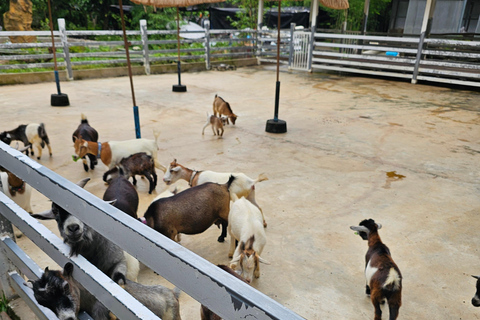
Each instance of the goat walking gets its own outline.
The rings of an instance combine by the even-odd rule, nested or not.
[[[5,131],[0,134],[0,140],[9,145],[13,141],[22,141],[26,147],[30,147],[30,152],[33,157],[34,153],[33,147],[35,146],[38,151],[37,159],[39,160],[42,155],[42,150],[46,144],[47,148],[48,146],[50,158],[52,155],[52,151],[49,139],[45,129],[45,125],[42,123],[39,124],[35,123],[31,123],[27,125],[21,125],[14,129],[9,131]],[[28,156],[29,154],[28,148],[24,150]]]
[[[373,219],[367,219],[360,222],[359,226],[351,226],[350,228],[358,233],[363,240],[368,240],[368,244],[369,248],[365,256],[366,262],[365,272],[366,282],[366,295],[370,294],[371,300],[375,310],[375,315],[374,320],[380,320],[382,313],[380,305],[384,299],[387,299],[389,307],[389,319],[393,320],[397,319],[401,304],[402,276],[400,270],[391,257],[389,249],[381,240],[377,230],[381,228],[381,224],[377,224]]]
[[[224,130],[223,126],[224,126],[226,119],[227,118],[221,118],[214,115],[209,115],[207,111],[207,120],[204,126],[202,131],[202,135],[204,135],[205,128],[210,125],[212,126],[212,130],[214,134],[214,135],[218,135],[219,138],[223,136]]]

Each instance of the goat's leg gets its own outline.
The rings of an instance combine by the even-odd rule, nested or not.
[[[154,183],[153,179],[150,174],[149,172],[143,172],[143,174],[147,179],[149,182],[149,194],[151,194],[154,189]]]
[[[204,131],[205,129],[210,123],[211,122],[207,121],[204,126],[202,130],[202,135],[204,135]]]
[[[396,291],[388,298],[389,312],[389,320],[396,320],[398,316],[399,312],[399,309],[401,305],[401,291]]]
[[[97,165],[97,160],[96,156],[91,154],[87,154],[88,159],[89,157],[90,165],[90,169],[93,170],[94,170],[95,165]]]
[[[373,288],[371,291],[371,300],[373,305],[375,309],[375,315],[374,320],[381,320],[382,315],[381,304],[381,303],[383,299],[380,288]]]
[[[132,182],[135,187],[137,183],[136,177],[135,179],[135,175],[132,175]]]
[[[255,191],[254,187],[252,187],[250,192],[248,196],[245,198],[248,200],[258,208],[261,212],[263,220],[263,225],[265,229],[267,227],[267,225],[263,211],[261,207],[256,203],[255,196]]]
[[[52,150],[49,142],[49,139],[47,138],[43,140],[45,141],[45,142],[49,151],[49,155],[51,158],[52,154]]]
[[[220,242],[224,242],[227,235],[227,233],[228,221],[222,220],[224,219],[220,219],[220,223],[222,228],[221,234],[218,238],[217,241]]]
[[[214,135],[216,135],[216,132],[214,127],[212,124],[212,130]]]
[[[157,185],[157,182],[158,178],[154,168],[153,168],[151,173],[153,177],[153,189],[155,189]]]
[[[40,144],[36,144],[36,146],[38,150],[37,160],[38,159],[39,161],[42,155],[42,149]]]
[[[230,232],[230,246],[228,256],[230,258],[234,257],[233,256],[233,254],[235,250],[235,240],[236,240],[232,234]]]
[[[88,163],[85,156],[81,158],[83,159],[82,160],[83,166],[85,171],[88,172],[89,168],[88,165]]]
[[[224,127],[220,128],[221,132],[221,133],[218,135],[223,136],[224,130],[223,128]]]
[[[366,288],[365,292],[366,294],[366,295],[370,296],[371,292],[369,285],[367,283]]]

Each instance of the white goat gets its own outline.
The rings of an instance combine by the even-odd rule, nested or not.
[[[177,180],[182,179],[188,181],[191,187],[203,184],[207,182],[212,182],[224,185],[232,174],[235,178],[235,179],[230,188],[230,195],[236,194],[236,198],[244,197],[259,208],[262,215],[264,227],[267,226],[262,209],[260,207],[256,202],[255,197],[255,183],[267,180],[269,179],[263,173],[259,175],[257,179],[255,180],[242,173],[221,173],[210,171],[198,171],[187,168],[179,163],[178,164],[175,158],[174,161],[170,163],[163,178],[164,182],[168,185],[175,183]]]
[[[230,266],[234,270],[239,269],[241,274],[249,283],[254,277],[259,278],[260,274],[260,262],[270,264],[260,257],[266,242],[266,236],[264,228],[262,224],[262,215],[258,207],[253,204],[243,196],[231,205],[228,221],[228,231],[231,237],[230,242],[230,248],[228,256],[232,259]],[[235,250],[235,240],[239,241]]]
[[[32,215],[31,202],[31,197],[32,187],[16,176],[10,172],[6,171],[7,172],[0,172],[0,190],[17,204],[23,209]],[[16,237],[20,237],[24,234],[21,231],[14,227],[14,232]]]

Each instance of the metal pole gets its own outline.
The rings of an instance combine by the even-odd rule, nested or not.
[[[275,102],[274,121],[278,121],[279,103],[280,90],[279,71],[280,46],[280,42],[281,38],[280,36],[281,22],[281,1],[279,1],[278,8],[278,16],[277,25],[278,29],[277,36],[277,56],[276,77],[276,85]]]
[[[49,13],[49,24],[51,33],[52,47],[53,56],[54,62],[54,69],[55,79],[57,88],[57,92],[60,96],[61,93],[57,65],[56,54],[56,50],[54,40],[53,28],[52,13],[51,7],[50,0],[47,0]]]
[[[123,9],[122,0],[119,0],[120,13],[121,17],[123,36],[124,40],[124,44],[126,52],[127,64],[131,90],[133,106],[136,137],[136,139],[141,138],[141,134],[140,127],[138,107],[136,104],[132,73],[129,52],[129,44],[130,44],[127,40],[124,18],[124,14]]]
[[[177,15],[177,49],[178,59],[177,63],[178,75],[178,84],[181,85],[181,70],[180,51],[180,41],[179,30],[180,32],[179,23],[179,8],[177,5],[177,11],[176,9]]]

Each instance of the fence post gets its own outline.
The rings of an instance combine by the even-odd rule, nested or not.
[[[288,67],[290,68],[293,62],[294,46],[294,32],[296,25],[295,23],[291,23],[290,28],[290,39],[289,54]]]
[[[142,53],[143,51],[144,67],[146,75],[150,75],[150,70],[149,53],[148,42],[147,25],[147,21],[143,19],[141,20],[140,21],[140,27],[142,43],[143,48]]]
[[[310,43],[308,55],[307,69],[310,73],[312,71],[313,53],[315,38],[314,33],[315,35],[316,27],[317,26],[312,26],[310,41]]]
[[[422,56],[423,46],[426,33],[425,31],[420,34],[419,42],[415,62],[414,69],[411,82],[412,84],[416,84],[417,82],[417,78],[419,70],[419,67]]]
[[[16,293],[10,284],[9,277],[10,279],[9,273],[16,270],[15,265],[10,261],[6,255],[3,250],[0,250],[0,290],[3,291],[7,299],[10,300],[16,297]],[[0,241],[3,241],[3,237],[10,237],[11,239],[15,239],[13,231],[12,223],[0,213],[0,237],[1,237]]]
[[[65,21],[62,17],[57,20],[58,23],[59,31],[64,54],[64,58],[66,66],[67,74],[67,80],[74,80],[72,66],[69,54],[69,50],[68,39],[66,33]]]
[[[206,58],[205,56],[206,69],[209,70],[211,69],[210,58],[210,22],[209,20],[205,20],[204,22],[205,34],[205,52]]]

